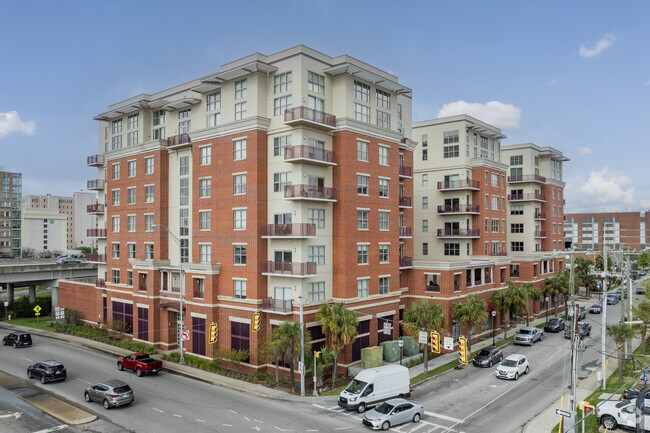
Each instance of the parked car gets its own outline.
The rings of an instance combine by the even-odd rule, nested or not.
[[[0,259],[14,259],[15,257],[8,255],[4,253],[0,253]]]
[[[517,354],[513,354],[504,359],[495,371],[497,378],[518,380],[520,375],[529,373],[529,364],[527,358],[523,355]]]
[[[590,336],[591,328],[591,324],[584,322],[578,322],[577,326],[576,335],[582,339],[583,339],[588,336]],[[571,327],[567,326],[565,330],[565,338],[569,339],[571,336]]]
[[[605,401],[598,404],[596,408],[596,415],[598,423],[603,425],[608,431],[616,429],[619,426],[626,429],[633,430],[636,428],[636,399],[631,400],[613,401]],[[650,407],[644,406],[644,423],[643,430],[646,431],[650,429]]]
[[[600,314],[602,311],[602,306],[599,304],[594,304],[590,306],[589,311],[590,314]]]
[[[563,319],[559,318],[551,318],[545,326],[544,329],[545,332],[552,332],[556,333],[561,331],[565,329],[565,323]]]
[[[72,257],[65,256],[57,259],[56,258],[56,263],[59,264],[77,263],[81,263],[80,260]]]
[[[646,271],[642,271],[644,270],[638,272],[639,277],[640,276],[646,276]]]
[[[151,358],[149,354],[143,353],[134,353],[127,356],[121,356],[118,358],[117,365],[118,370],[122,371],[124,369],[135,371],[137,376],[139,377],[146,374],[156,374],[162,370],[163,365],[162,361]]]
[[[388,400],[382,403],[375,408],[367,412],[362,420],[362,424],[375,429],[387,430],[394,426],[411,421],[415,423],[419,422],[424,414],[423,406],[416,402],[398,398]]]
[[[48,382],[60,380],[65,380],[67,376],[66,368],[59,362],[55,360],[47,360],[32,365],[27,368],[27,375],[28,379],[37,378],[44,384]]]
[[[29,333],[13,332],[3,338],[3,345],[10,345],[15,348],[22,347],[29,347],[33,344],[31,336]]]
[[[607,294],[607,305],[614,305],[619,303],[620,299],[616,294]]]
[[[114,407],[130,404],[134,402],[134,395],[133,391],[128,384],[116,379],[112,379],[106,381],[100,382],[85,389],[84,398],[86,402],[101,402],[104,408],[108,410]]]
[[[532,346],[535,341],[542,341],[544,337],[544,330],[534,327],[528,326],[520,329],[515,333],[514,338],[514,345],[530,345]]]
[[[396,397],[401,398],[410,396],[410,384],[409,371],[405,366],[391,365],[385,366],[365,369],[358,373],[346,388],[339,394],[338,405],[349,410],[356,410],[362,414],[367,408]]]
[[[623,399],[627,399],[627,400],[635,398],[638,396],[641,389],[635,388],[629,388],[624,391],[622,395]],[[650,391],[646,391],[645,396],[646,399],[650,399]]]
[[[584,320],[586,317],[586,311],[585,307],[576,306],[578,309],[578,320]],[[571,309],[569,309],[568,316],[569,318],[573,317],[573,313]]]
[[[481,350],[473,359],[473,364],[478,367],[492,367],[494,363],[495,365],[503,360],[503,352],[501,348],[486,347]]]

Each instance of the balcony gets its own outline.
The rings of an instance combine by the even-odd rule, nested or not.
[[[105,187],[105,180],[101,179],[94,179],[92,180],[88,180],[87,183],[87,189],[92,190],[103,190]]]
[[[292,311],[292,300],[277,299],[270,297],[266,297],[268,298],[263,298],[262,311],[274,312],[289,313]]]
[[[190,135],[186,133],[183,133],[167,138],[167,148],[176,148],[191,145],[191,139]]]
[[[451,181],[437,182],[437,190],[480,190],[480,185],[479,181],[475,180],[467,179],[462,180],[455,180]]]
[[[440,291],[440,286],[441,285],[433,283],[435,284],[428,284],[426,287],[425,291],[428,292],[432,292],[439,293]]]
[[[92,155],[87,157],[87,165],[90,166],[99,167],[104,165],[105,161],[104,155],[103,155],[95,154],[97,155]]]
[[[329,130],[336,128],[336,116],[304,106],[297,107],[286,110],[284,114],[284,120],[285,124],[295,125],[304,124],[321,127]]]
[[[480,229],[437,229],[437,237],[442,238],[478,238],[480,235]]]
[[[411,238],[412,236],[412,231],[411,227],[406,226],[403,226],[399,227],[399,238]]]
[[[412,257],[407,256],[403,256],[405,257],[400,258],[400,262],[399,265],[400,269],[407,268],[412,268],[413,265],[412,260],[413,262]]]
[[[530,182],[541,183],[545,183],[547,179],[543,176],[535,174],[530,175],[510,176],[508,176],[508,183],[525,183]]]
[[[275,276],[280,276],[300,278],[304,278],[314,276],[316,276],[317,263],[313,262],[286,262],[268,261],[263,263],[262,270],[262,275]]]
[[[87,229],[87,237],[94,238],[106,238],[107,230],[106,228],[97,228],[95,229]]]
[[[544,230],[536,230],[534,233],[534,237],[537,238],[546,238],[546,231]]]
[[[87,205],[87,213],[90,214],[104,214],[104,212],[105,206],[102,204],[97,203],[93,204]]]
[[[412,168],[413,167],[400,165],[399,168],[399,177],[402,178],[412,178]]]
[[[493,252],[489,255],[492,256],[507,256],[507,252],[503,251],[501,252]]]
[[[289,146],[285,148],[284,159],[285,162],[299,162],[304,161],[322,165],[328,165],[332,166],[336,165],[336,155],[334,151],[322,149],[313,146],[301,145]]]
[[[546,201],[545,195],[540,193],[526,193],[524,194],[509,194],[508,197],[508,201],[542,201],[542,202]]]
[[[537,210],[534,214],[534,219],[537,220],[545,220],[546,218],[546,213],[542,212],[537,212]]]
[[[303,184],[298,184],[296,185],[286,185],[284,191],[284,198],[291,200],[304,200],[325,201],[329,201],[333,202],[336,201],[336,189],[334,188]]]
[[[106,288],[106,284],[104,279],[96,279],[95,282],[95,286],[99,288]]]
[[[437,212],[440,214],[476,214],[480,213],[480,205],[465,204],[467,205],[439,205],[437,208]]]
[[[301,238],[316,237],[316,224],[298,223],[293,224],[269,224],[262,227],[262,238]]]
[[[93,253],[91,254],[87,254],[86,257],[86,262],[93,263],[101,263],[105,264],[106,262],[106,254],[97,254]],[[105,280],[100,280],[103,281]],[[97,285],[97,280],[96,283]]]
[[[402,208],[412,208],[412,198],[410,197],[400,197],[399,202],[399,207]]]

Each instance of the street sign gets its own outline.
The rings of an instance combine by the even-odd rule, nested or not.
[[[568,411],[563,410],[559,409],[556,409],[556,414],[560,415],[564,417],[570,417],[571,415],[572,414]]]
[[[303,363],[299,361],[298,364],[298,371],[301,375],[303,372],[303,367],[304,369],[303,365],[304,365]]]
[[[419,331],[418,340],[419,344],[427,344],[428,342],[428,335],[426,331]]]
[[[35,315],[36,316],[40,316],[40,312],[36,312]]]
[[[4,301],[4,306],[7,307],[8,307],[9,303],[8,301]]]
[[[452,337],[444,337],[443,342],[443,346],[445,350],[447,350],[452,351],[454,346]]]
[[[186,341],[190,339],[190,334],[188,330],[183,330],[181,333],[181,339],[184,341]]]
[[[383,334],[386,335],[390,335],[393,333],[391,332],[392,328],[391,323],[387,321],[384,321],[383,324]]]
[[[42,308],[38,305],[36,305],[33,310],[34,311],[38,314],[38,312],[39,314]]]

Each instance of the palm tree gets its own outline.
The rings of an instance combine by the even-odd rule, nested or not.
[[[276,363],[276,385],[279,378],[279,366],[280,362],[289,364],[290,372],[291,388],[293,393],[295,387],[294,366],[294,362],[300,353],[300,324],[293,322],[284,322],[272,330],[272,355]]]
[[[618,380],[623,382],[623,350],[626,342],[633,338],[635,332],[631,325],[623,323],[618,324],[611,324],[606,327],[607,334],[614,338],[617,348],[618,368]]]
[[[406,334],[416,337],[421,329],[427,332],[434,331],[443,331],[445,320],[443,310],[439,304],[430,303],[427,299],[421,303],[414,303],[404,312],[404,322],[402,328]],[[428,345],[424,346],[424,372],[428,373]]]
[[[558,315],[558,298],[560,294],[564,294],[568,293],[569,280],[568,277],[564,271],[560,271],[559,273],[552,277],[546,278],[545,281],[544,293],[548,296],[551,296],[554,301],[555,308],[555,317],[559,316]]]
[[[357,327],[358,323],[358,317],[356,313],[350,310],[346,309],[343,303],[338,303],[331,306],[323,303],[316,314],[316,320],[321,322],[322,330],[326,337],[326,345],[335,352],[333,372],[333,377],[332,388],[335,388],[335,382],[337,377],[338,361],[338,356],[341,351],[355,340],[358,333]]]
[[[533,283],[525,283],[521,286],[527,299],[526,302],[526,326],[529,326],[529,315],[530,317],[529,311],[530,301],[537,302],[541,299],[542,295],[541,291],[538,289],[534,289]]]
[[[636,332],[641,338],[642,354],[645,355],[646,343],[647,338],[650,337],[649,333],[650,329],[650,301],[646,300],[642,300],[638,305],[632,307],[633,309],[633,316],[638,320],[640,320],[644,323],[633,326]]]
[[[586,274],[582,279],[582,283],[585,287],[587,290],[587,296],[590,296],[592,290],[596,289],[598,279],[596,275],[590,274]]]
[[[468,348],[468,353],[471,353],[471,345],[472,329],[485,322],[488,317],[487,308],[487,303],[483,300],[478,299],[477,294],[469,294],[465,303],[458,302],[453,305],[453,319],[457,322],[469,329]]]
[[[510,320],[510,314],[522,312],[526,306],[526,299],[522,289],[516,287],[512,281],[508,281],[506,290],[495,292],[492,297],[493,304],[496,310],[502,313],[502,315],[505,319],[505,325],[504,338],[507,338],[507,330]]]

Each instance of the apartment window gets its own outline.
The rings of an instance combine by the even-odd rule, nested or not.
[[[362,244],[358,244],[357,247],[357,263],[360,264],[368,264],[368,245],[366,244],[360,245]]]
[[[246,155],[247,141],[246,139],[242,139],[238,140],[234,140],[234,160],[242,160],[246,159]]]
[[[496,173],[491,173],[491,186],[494,187],[498,187],[499,185],[499,175]]]
[[[128,188],[127,191],[128,204],[135,204],[136,200],[136,191],[135,187],[131,188]]]
[[[241,265],[246,265],[246,252],[247,248],[246,245],[235,245],[234,248],[234,264]]]
[[[274,94],[283,93],[292,90],[292,72],[288,72],[284,73],[278,74],[274,76]]]
[[[145,259],[148,260],[153,260],[154,258],[154,244],[145,244]]]
[[[120,244],[118,243],[113,243],[112,246],[112,258],[117,259],[119,259],[120,253]]]
[[[422,187],[428,187],[428,174],[423,174],[422,177]]]
[[[325,209],[308,209],[308,224],[315,224],[316,228],[320,229],[325,228]]]
[[[135,232],[136,226],[136,216],[134,215],[128,215],[127,218],[128,231],[131,232]]]
[[[358,228],[360,230],[367,230],[368,228],[368,210],[357,210]]]
[[[178,123],[178,133],[181,134],[187,134],[187,133],[191,132],[191,120],[187,120]],[[183,110],[188,112],[191,110]],[[180,113],[179,111],[179,117],[181,112]]]
[[[146,158],[145,159],[145,174],[153,174],[154,172],[154,158],[152,157],[148,157]]]
[[[247,116],[247,104],[246,102],[242,102],[240,103],[236,103],[235,106],[235,120],[241,120],[246,118]]]
[[[428,243],[423,243],[422,246],[422,254],[427,257],[429,248],[428,247]]]
[[[129,243],[128,246],[128,258],[131,259],[135,259],[136,257],[136,244],[132,243]]]
[[[185,177],[179,179],[180,190],[179,197],[179,204],[183,206],[185,206],[189,205],[189,178]]]
[[[458,243],[445,243],[444,246],[444,255],[447,256],[459,256],[460,254],[460,244]]]
[[[154,186],[152,185],[149,185],[145,186],[145,202],[148,203],[153,203],[154,199]]]
[[[199,246],[200,254],[200,262],[203,263],[210,263],[211,261],[211,245],[201,245]]]
[[[217,92],[206,96],[206,111],[210,111],[219,110],[221,107],[221,96],[220,92]]]
[[[116,284],[119,284],[120,282],[120,270],[118,269],[113,269],[112,272],[112,282]]]
[[[383,108],[389,110],[390,110],[390,94],[386,92],[377,89],[376,92],[376,97],[377,105],[379,108]]]
[[[179,174],[182,176],[189,175],[189,168],[190,170],[189,163],[189,157],[185,156],[186,157],[181,157],[179,163]]]
[[[379,179],[379,197],[389,197],[389,180],[387,179]]]
[[[122,119],[117,119],[119,120],[114,120],[112,123],[112,134],[118,134],[122,132]]]
[[[234,280],[234,297],[237,299],[246,299],[246,280]]]
[[[357,143],[357,148],[358,160],[367,162],[368,160],[368,142],[358,140]]]
[[[158,110],[153,112],[153,126],[156,126],[161,125],[165,123],[165,118],[166,112],[163,110]]]
[[[524,211],[524,205],[519,205],[511,204],[510,207],[510,214],[513,215],[523,215]]]
[[[233,192],[234,195],[246,194],[246,174],[241,174],[237,175],[234,175],[233,178],[234,191]]]
[[[308,283],[308,301],[310,302],[325,301],[325,282],[314,282],[312,283]]]
[[[145,216],[145,231],[153,231],[154,217],[154,215],[150,214],[146,215]]]
[[[238,81],[235,84],[235,99],[239,99],[244,98],[247,96],[247,81],[245,78],[244,80]]]
[[[515,223],[511,224],[511,233],[524,233],[524,224],[522,223]]]
[[[209,198],[211,195],[211,178],[202,178],[204,179],[199,179],[199,197],[202,198]]]
[[[379,280],[379,294],[388,294],[389,292],[389,277],[380,277]]]
[[[200,230],[210,230],[211,226],[211,211],[199,211]]]
[[[368,279],[359,279],[358,282],[358,296],[359,298],[363,298],[368,297]]]
[[[112,202],[113,206],[119,206],[120,202],[120,190],[113,190],[112,193]]]
[[[428,220],[424,219],[426,220],[422,220],[422,232],[428,232]]]
[[[370,92],[370,86],[355,80],[354,85],[354,98],[361,101],[368,103],[370,102],[369,98]]]
[[[389,261],[389,245],[379,245],[379,262],[382,263],[388,263]]]
[[[485,232],[488,232],[489,219],[487,218],[485,218]]]
[[[514,155],[510,157],[510,165],[512,166],[519,165],[523,165],[523,155]]]
[[[318,265],[325,265],[325,246],[308,246],[308,262],[314,262]]]
[[[189,262],[189,240],[187,239],[180,239],[180,257],[181,263],[185,263]]]
[[[523,252],[524,250],[524,243],[519,241],[517,242],[511,242],[511,251],[516,252]]]
[[[179,211],[179,235],[182,236],[188,236],[189,234],[189,209],[187,208],[180,208]]]
[[[378,110],[377,113],[377,126],[382,128],[389,129],[391,128],[390,121],[391,114],[383,112]]]
[[[458,145],[454,145],[452,146],[444,146],[443,151],[443,156],[444,158],[448,158],[459,157],[459,147]]]
[[[552,216],[555,217],[556,210],[555,206],[552,206]]]
[[[137,145],[139,141],[138,138],[138,131],[132,131],[127,134],[127,146],[132,146]]]
[[[217,126],[221,124],[221,113],[211,113],[206,116],[206,127],[213,127]]]
[[[424,161],[428,160],[428,149],[422,149],[422,160]]]
[[[165,129],[166,128],[162,127],[153,130],[153,138],[156,140],[163,140],[166,138],[165,133]]]
[[[492,196],[491,198],[492,206],[492,210],[498,210],[499,206],[499,197],[497,196]]]
[[[389,216],[391,214],[387,211],[379,211],[379,230],[389,230]]]
[[[234,229],[237,230],[245,230],[246,228],[246,210],[244,209],[237,209],[239,210],[234,210]]]
[[[357,175],[357,182],[358,180],[357,190],[359,195],[368,195],[368,185],[369,177],[364,175]]]
[[[288,95],[274,99],[274,115],[283,115],[285,111],[292,108],[292,95]]]
[[[285,186],[292,184],[292,172],[282,172],[280,173],[274,173],[274,181],[273,185],[274,189],[274,192],[284,192]]]
[[[427,196],[423,196],[422,199],[422,209],[428,209],[428,198]]]
[[[321,75],[308,70],[308,91],[321,94],[325,94],[325,76]]]
[[[385,146],[379,146],[379,164],[382,165],[388,166],[389,164],[389,148]]]
[[[287,136],[274,137],[274,156],[285,156],[285,147],[291,146],[291,135],[285,135]]]
[[[211,146],[204,146],[200,148],[200,165],[205,166],[210,165],[211,163]]]
[[[136,161],[128,161],[128,176],[131,177],[135,177],[136,175]]]
[[[112,179],[115,180],[119,179],[120,177],[120,164],[118,163],[112,165]]]
[[[367,106],[360,104],[356,103],[354,104],[354,108],[355,120],[357,120],[366,123],[370,123],[370,108]]]
[[[498,233],[499,231],[499,220],[497,219],[492,219],[491,223],[492,233]]]
[[[455,130],[451,131],[447,131],[443,132],[443,143],[446,144],[459,143],[459,132],[458,130]]]
[[[112,230],[115,234],[116,233],[120,231],[120,216],[113,216],[112,219]]]

